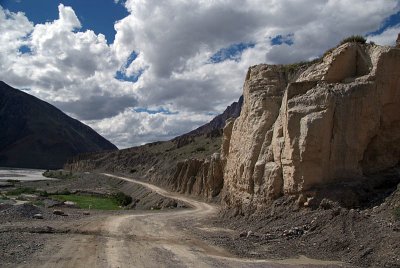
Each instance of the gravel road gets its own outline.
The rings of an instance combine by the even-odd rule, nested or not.
[[[161,195],[179,200],[190,205],[191,209],[156,211],[131,214],[102,215],[94,216],[71,225],[68,231],[58,235],[58,239],[49,239],[43,250],[33,255],[30,261],[19,266],[22,267],[294,267],[340,267],[340,264],[331,262],[313,260],[305,258],[277,261],[244,259],[236,257],[224,249],[212,245],[192,234],[190,222],[195,225],[202,220],[219,212],[218,206],[198,201],[176,193],[172,193],[151,184],[123,177],[106,174],[105,175],[134,183],[140,184]],[[68,227],[68,222],[63,225],[64,230]]]

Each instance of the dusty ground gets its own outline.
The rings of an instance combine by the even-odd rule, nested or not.
[[[334,201],[324,198],[321,203],[317,202],[312,207],[299,207],[296,197],[282,197],[278,199],[269,207],[248,215],[237,215],[230,213],[233,211],[222,211],[222,215],[207,221],[209,225],[216,227],[222,226],[233,229],[236,233],[228,234],[221,233],[213,236],[204,236],[208,240],[227,248],[236,255],[244,257],[269,258],[286,258],[298,254],[318,259],[325,259],[341,261],[359,267],[400,267],[400,183],[398,185],[399,169],[384,174],[385,178],[378,180],[373,179],[371,184],[367,181],[353,185],[342,185],[338,188],[329,187],[329,194],[338,198]],[[330,195],[326,193],[322,194],[326,197]],[[238,231],[243,233],[237,237]],[[335,191],[345,194],[335,193]],[[246,234],[250,231],[250,236]]]
[[[126,178],[119,178],[127,183],[132,184],[138,184],[151,190],[161,196],[165,196],[189,204],[193,209],[167,209],[155,211],[142,211],[136,210],[105,212],[95,212],[88,216],[82,214],[81,210],[73,209],[68,211],[72,220],[66,220],[66,217],[37,220],[22,217],[16,221],[2,222],[0,228],[0,244],[2,252],[0,256],[0,263],[2,267],[178,267],[294,267],[322,267],[334,267],[347,266],[337,262],[319,261],[297,256],[279,261],[248,258],[240,258],[225,249],[227,245],[225,238],[229,237],[231,243],[243,244],[239,238],[239,233],[223,226],[215,227],[210,219],[216,216],[219,210],[217,206],[208,204],[183,196],[169,192],[152,185]]]

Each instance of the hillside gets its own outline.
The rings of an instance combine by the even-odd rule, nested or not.
[[[225,125],[226,120],[230,118],[237,118],[240,114],[243,103],[243,96],[241,96],[238,101],[233,103],[226,108],[223,113],[220,114],[215,117],[209,122],[189,132],[177,137],[172,140],[176,143],[178,147],[182,146],[192,141],[195,137],[199,136],[204,135],[211,137],[217,137],[222,135],[222,131]]]
[[[107,150],[115,150],[118,148],[101,136],[89,127],[78,121],[68,116],[53,106],[37,98],[11,87],[5,83],[0,81],[0,166],[9,167],[53,169],[62,167],[67,159],[79,153],[91,152]]]
[[[223,184],[221,178],[222,168],[218,162],[219,155],[222,139],[222,134],[226,120],[238,117],[240,114],[243,101],[243,97],[240,97],[238,101],[233,103],[226,108],[224,112],[214,118],[209,122],[192,131],[177,137],[169,141],[163,141],[151,143],[145,145],[112,152],[105,152],[82,154],[77,156],[72,159],[65,165],[65,169],[85,171],[88,170],[101,170],[129,174],[134,177],[143,177],[155,183],[183,193],[189,193],[205,197],[211,199],[217,196],[222,188]],[[201,179],[187,185],[190,177],[202,176]],[[216,170],[219,175],[207,171],[210,169]]]

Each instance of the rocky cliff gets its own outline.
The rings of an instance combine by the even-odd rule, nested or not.
[[[194,195],[209,200],[215,200],[219,194],[223,186],[223,166],[220,156],[218,152],[221,144],[220,137],[216,138],[202,136],[195,137],[193,142],[178,148],[173,141],[151,143],[141,146],[117,151],[82,154],[70,159],[65,165],[64,169],[72,171],[105,171],[115,173],[120,173],[137,178],[142,178],[151,182],[181,193]]]
[[[219,153],[214,153],[210,158],[202,159],[187,159],[181,162],[178,162],[173,176],[170,177],[168,184],[172,186],[172,189],[181,193],[185,193],[203,197],[206,199],[211,200],[219,195],[223,185],[223,168]]]
[[[400,152],[400,49],[355,43],[346,43],[326,54],[323,59],[307,68],[289,76],[284,66],[261,65],[250,67],[244,85],[244,101],[241,114],[236,120],[228,123],[225,128],[222,149],[222,160],[225,164],[224,177],[223,201],[226,206],[240,210],[255,210],[264,206],[277,197],[284,195],[303,195],[303,200],[312,195],[316,187],[346,180],[355,180],[369,174],[381,171],[399,164]]]

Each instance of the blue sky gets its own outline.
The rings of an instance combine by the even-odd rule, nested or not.
[[[82,25],[82,30],[92,29],[97,34],[101,33],[105,35],[108,43],[113,43],[115,35],[114,24],[117,20],[119,20],[129,15],[127,9],[120,3],[116,3],[112,0],[66,0],[62,1],[52,0],[1,0],[0,5],[9,10],[15,12],[21,11],[25,13],[30,20],[36,24],[39,23],[43,23],[52,21],[58,18],[58,11],[57,7],[61,3],[67,6],[71,6],[75,12]]]
[[[196,128],[210,120],[239,98],[248,67],[259,63],[282,64],[314,59],[336,45],[344,38],[353,34],[363,35],[378,44],[393,45],[400,30],[400,0],[245,0],[241,6],[234,0],[217,0],[209,1],[187,0],[183,1],[169,0],[0,0],[0,79],[14,87],[26,90],[31,94],[53,104],[63,111],[87,124],[121,148],[159,140],[167,140]]]
[[[105,35],[108,44],[113,44],[116,32],[114,28],[115,22],[128,16],[129,12],[124,5],[124,1],[104,0],[66,0],[62,1],[48,0],[1,0],[0,3],[4,8],[14,12],[23,11],[34,24],[49,22],[53,21],[58,18],[57,8],[60,3],[73,8],[82,26],[81,31],[92,30],[97,34],[101,33]],[[237,60],[245,49],[254,46],[253,42],[248,43],[242,43],[232,44],[215,52],[210,58],[210,63],[217,63],[229,59]],[[375,35],[380,34],[387,29],[400,23],[400,11],[386,18],[378,28],[364,35]],[[272,45],[279,45],[284,44],[293,45],[293,32],[285,35],[279,34],[270,38]],[[143,71],[141,70],[132,76],[128,76],[119,70],[115,76],[118,79],[132,82],[136,82]],[[136,58],[137,54],[133,52],[127,61],[125,68]],[[30,52],[29,47],[24,46],[19,49],[23,53]]]
[[[368,33],[368,35],[375,35],[380,34],[389,28],[397,25],[400,24],[400,12],[398,12],[386,18],[377,30]]]

